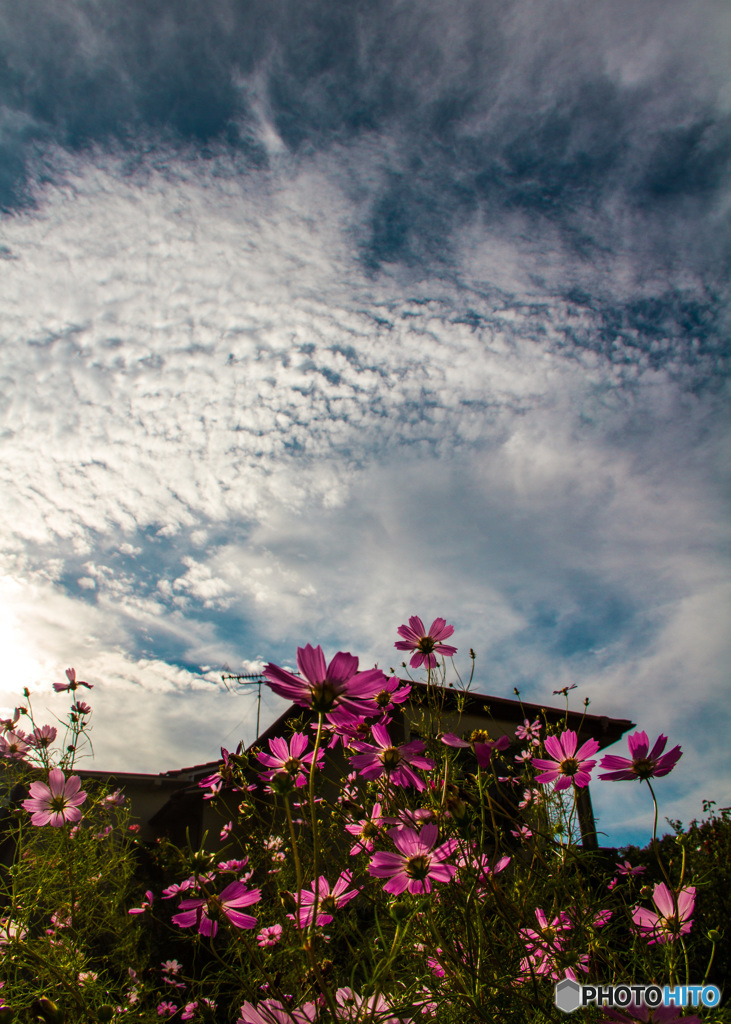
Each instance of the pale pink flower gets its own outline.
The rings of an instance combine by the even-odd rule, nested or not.
[[[348,889],[352,879],[352,873],[347,870],[342,872],[332,888],[324,875],[319,877],[317,887],[313,880],[311,884],[311,890],[304,889],[300,891],[298,903],[299,924],[301,928],[309,927],[315,917],[315,923],[319,928],[332,922],[335,912],[358,895],[359,889]],[[295,915],[288,915],[293,921]]]
[[[597,761],[587,759],[599,750],[599,743],[593,739],[589,739],[577,750],[577,735],[574,731],[566,730],[559,736],[548,736],[545,741],[546,750],[553,760],[533,758],[532,764],[542,772],[536,776],[536,782],[545,783],[555,782],[555,790],[566,789],[573,784],[578,787],[584,787],[589,784],[591,772]]]
[[[201,998],[203,999],[191,1002],[185,1005],[183,1013],[181,1015],[181,1020],[187,1021],[193,1019],[199,1006],[208,1008],[211,1010],[215,1010],[217,1005],[216,1002],[208,998]]]
[[[68,682],[66,684],[58,683],[53,683],[53,688],[56,692],[75,691],[81,686],[91,689],[93,685],[81,680],[77,680],[75,669],[70,668],[66,670],[66,674]]]
[[[77,822],[81,820],[80,806],[86,800],[87,794],[80,790],[81,783],[78,776],[71,776],[67,781],[62,770],[56,768],[49,772],[48,785],[42,782],[33,782],[30,786],[30,798],[23,801],[23,807],[32,814],[31,823],[37,826],[48,824],[58,828],[68,822]]]
[[[169,1001],[162,1001],[157,1007],[157,1012],[158,1016],[171,1016],[178,1011],[177,1005]]]
[[[525,718],[523,725],[516,727],[516,737],[521,740],[525,741],[529,741],[532,745],[536,745],[541,731],[542,725],[539,719],[534,720],[531,724],[527,718]]]
[[[243,883],[234,880],[220,894],[183,900],[178,907],[181,912],[172,917],[172,921],[180,927],[185,928],[197,925],[199,933],[214,938],[218,929],[218,922],[223,916],[234,926],[241,929],[247,929],[256,927],[256,918],[240,912],[240,908],[259,902],[261,898],[260,889],[247,890]]]
[[[374,744],[357,741],[351,742],[351,747],[358,752],[351,759],[351,764],[365,780],[377,779],[385,774],[390,781],[401,786],[413,786],[420,791],[425,790],[425,782],[415,773],[414,768],[429,770],[434,769],[434,761],[430,758],[421,756],[426,746],[421,740],[415,740],[410,743],[394,746],[384,725],[374,724],[371,731]]]
[[[298,1009],[289,1010],[278,1000],[264,999],[256,1006],[247,1001],[241,1006],[241,1015],[235,1024],[309,1024],[317,1019],[317,1011],[315,1003],[308,1003]]]
[[[321,646],[314,648],[309,644],[297,650],[297,665],[304,679],[273,664],[266,665],[262,673],[273,691],[293,701],[300,706],[310,707],[315,711],[325,713],[336,707],[342,707],[356,714],[371,714],[376,710],[373,702],[375,697],[383,688],[386,682],[386,675],[376,668],[358,672],[358,659],[349,653],[338,652],[327,666]]]
[[[335,996],[338,1013],[338,1021],[347,1024],[354,1024],[365,1020],[376,1021],[380,1024],[411,1024],[412,1018],[403,1018],[397,1017],[391,1013],[391,1007],[386,998],[381,994],[362,997],[348,987],[338,988]]]
[[[262,948],[271,947],[279,943],[282,937],[283,929],[279,923],[262,929],[257,936],[257,943]]]
[[[230,821],[225,824],[221,830],[220,835],[220,840],[224,841],[228,838],[233,827],[233,823],[234,822]]]
[[[415,651],[410,661],[411,667],[418,668],[423,664],[429,669],[435,667],[437,663],[436,654],[451,657],[457,652],[457,648],[442,642],[454,634],[454,627],[446,624],[446,620],[441,618],[435,619],[427,632],[421,619],[417,615],[409,618],[409,626],[403,625],[398,627],[397,632],[403,639],[394,643],[395,648],[401,651]]]
[[[533,833],[527,825],[522,825],[516,830],[511,830],[511,834],[516,838],[524,840],[530,839],[533,835]]]
[[[432,888],[432,881],[449,882],[456,872],[455,866],[445,862],[457,847],[457,841],[452,839],[435,848],[438,837],[438,827],[434,824],[423,825],[420,834],[409,828],[390,829],[389,834],[399,852],[376,852],[368,868],[369,873],[377,877],[390,879],[384,886],[384,890],[394,895],[399,895],[407,889],[411,894],[430,893]]]
[[[691,886],[682,888],[675,896],[664,882],[655,885],[652,899],[658,912],[638,907],[633,911],[632,918],[640,934],[647,938],[649,944],[659,943],[663,944],[676,939],[690,931],[693,923],[692,918],[695,901],[695,887]]]
[[[677,746],[668,752],[663,754],[668,738],[661,734],[650,752],[648,735],[644,732],[639,731],[628,737],[628,743],[631,759],[612,755],[604,756],[599,767],[613,769],[598,776],[602,780],[616,781],[627,780],[640,780],[667,775],[675,766],[682,755],[681,746]]]
[[[112,793],[103,798],[102,802],[109,806],[122,806],[126,801],[126,797],[119,788]]]
[[[28,740],[34,747],[47,749],[56,738],[57,730],[55,726],[45,725],[44,726],[35,728],[32,737]]]
[[[72,712],[73,712],[79,715],[87,715],[92,711],[91,706],[86,703],[87,702],[79,701],[72,706]]]
[[[30,748],[31,739],[20,732],[7,731],[4,735],[0,736],[0,756],[13,760],[22,760]]]

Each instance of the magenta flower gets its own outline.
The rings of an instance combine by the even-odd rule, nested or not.
[[[643,866],[633,867],[629,861],[625,860],[624,862],[618,864],[616,869],[618,873],[624,876],[632,876],[644,873],[647,869]]]
[[[545,741],[545,748],[553,760],[533,758],[532,764],[542,772],[536,776],[536,781],[540,783],[555,782],[555,790],[567,789],[572,783],[579,788],[589,785],[591,769],[595,767],[596,761],[586,759],[599,750],[599,743],[593,739],[587,740],[577,752],[577,734],[570,730],[565,730],[560,737],[548,736]]]
[[[381,802],[376,802],[370,816],[355,822],[347,822],[344,829],[359,840],[350,848],[350,855],[353,856],[361,852],[373,852],[374,840],[383,830],[384,823],[393,824],[393,819],[383,818]]]
[[[658,943],[663,944],[676,939],[690,931],[693,923],[692,918],[695,900],[695,887],[691,886],[681,889],[675,898],[673,893],[664,882],[655,885],[652,899],[658,912],[638,907],[633,911],[632,918],[640,934],[645,936],[650,944]]]
[[[420,756],[426,747],[420,739],[396,747],[392,742],[385,726],[375,723],[370,730],[374,744],[357,741],[351,742],[351,747],[358,752],[351,759],[351,763],[363,778],[370,780],[380,778],[384,774],[397,785],[406,786],[412,785],[421,792],[425,789],[425,783],[413,769],[418,768],[429,770],[434,769],[434,762],[431,758]]]
[[[264,948],[271,947],[277,944],[281,939],[283,931],[282,925],[276,924],[271,926],[263,928],[257,935],[257,942],[260,948]]]
[[[343,871],[331,890],[330,885],[325,876],[320,876],[317,885],[317,898],[315,892],[315,882],[311,882],[311,891],[304,889],[300,891],[298,903],[299,923],[301,928],[308,927],[312,922],[316,912],[316,925],[321,927],[332,922],[335,912],[358,895],[359,889],[348,889],[352,878],[351,871]],[[293,921],[295,915],[288,915]]]
[[[154,895],[152,891],[148,890],[145,894],[145,898],[140,907],[135,908],[131,908],[128,912],[129,915],[138,915],[143,914],[152,907],[154,900]]]
[[[650,752],[648,736],[645,732],[639,731],[628,737],[628,743],[631,759],[612,755],[603,756],[600,767],[612,770],[599,776],[603,780],[615,781],[636,779],[640,780],[668,775],[683,754],[679,745],[666,753],[662,753],[667,743],[667,737],[661,734]]]
[[[456,734],[450,733],[442,734],[441,740],[445,745],[461,748],[472,748],[480,767],[488,767],[494,750],[505,751],[510,745],[510,740],[507,736],[503,736],[496,740],[492,740],[486,730],[474,730],[466,740],[460,739]]]
[[[306,1003],[302,1008],[289,1010],[280,1001],[264,999],[256,1006],[247,1001],[241,1006],[241,1016],[235,1024],[309,1024],[317,1019],[317,1009],[315,1003]]]
[[[33,782],[30,786],[30,798],[23,801],[23,808],[32,813],[31,824],[38,826],[49,824],[55,827],[60,827],[66,822],[77,822],[81,820],[81,813],[78,807],[86,801],[87,793],[80,791],[81,782],[78,776],[71,776],[67,781],[62,770],[55,768],[49,772],[48,785],[42,782]]]
[[[240,912],[240,908],[259,902],[261,898],[260,889],[247,890],[243,882],[233,881],[220,894],[186,900],[182,901],[179,906],[180,913],[173,916],[172,921],[180,927],[185,928],[197,925],[199,933],[213,938],[217,933],[219,920],[226,919],[237,928],[244,929],[254,928],[257,922],[256,918]]]
[[[75,669],[70,668],[66,670],[66,674],[68,682],[66,684],[58,683],[53,683],[53,688],[56,692],[75,691],[81,686],[91,689],[93,685],[81,680],[77,680]]]
[[[402,651],[415,651],[410,661],[411,667],[418,668],[424,663],[428,669],[435,667],[438,662],[434,653],[449,657],[457,653],[457,648],[441,643],[454,634],[454,627],[446,624],[446,619],[438,618],[433,621],[428,631],[425,630],[422,620],[416,615],[409,618],[409,625],[398,626],[397,633],[405,639],[395,642],[395,648]]]
[[[72,707],[72,712],[73,712],[79,715],[86,715],[90,713],[92,709],[90,705],[82,701],[77,701]]]
[[[304,772],[304,767],[312,765],[314,750],[304,754],[310,740],[302,733],[293,733],[289,745],[283,737],[275,737],[269,741],[271,754],[261,752],[257,754],[258,760],[270,770],[262,772],[262,778],[271,782],[276,775],[283,774],[290,775],[296,787],[303,787],[307,781],[307,777]],[[324,752],[320,750],[318,754],[317,768],[321,768]]]
[[[297,648],[297,663],[303,679],[273,664],[266,665],[263,674],[272,690],[302,706],[309,707],[318,712],[327,712],[336,707],[343,707],[356,714],[372,714],[376,710],[372,700],[383,688],[386,678],[384,673],[377,669],[358,672],[358,658],[348,653],[338,652],[327,666],[321,646],[314,648],[309,644],[304,648]]]
[[[438,837],[438,827],[434,824],[423,825],[420,833],[410,828],[398,828],[390,830],[389,834],[400,853],[377,852],[368,868],[369,873],[377,877],[391,879],[384,886],[384,890],[394,895],[399,895],[407,889],[411,894],[430,893],[432,880],[446,883],[452,879],[456,871],[455,865],[444,863],[457,847],[457,841],[452,839],[435,848]]]

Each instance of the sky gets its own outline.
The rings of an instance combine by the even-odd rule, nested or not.
[[[561,707],[553,691],[574,684],[570,707],[630,720],[685,752],[676,770],[658,784],[661,818],[699,818],[704,799],[730,805],[731,649],[729,348],[731,244],[731,10],[725,0],[580,0],[113,0],[0,0],[0,634],[3,656],[0,713],[12,712],[26,686],[40,721],[63,715],[67,703],[51,691],[69,665],[93,685],[95,767],[160,772],[217,758],[220,748],[255,739],[256,691],[228,692],[220,673],[257,672],[266,661],[292,666],[298,645],[351,651],[364,667],[399,668],[396,628],[414,614],[454,624],[457,671],[468,673],[474,648],[476,691]],[[591,795],[605,842],[647,842],[653,809],[646,787],[594,782]],[[262,728],[287,706],[264,689]]]

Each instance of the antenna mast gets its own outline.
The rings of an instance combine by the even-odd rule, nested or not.
[[[263,676],[258,673],[246,673],[242,674],[222,673],[222,681],[230,691],[229,681],[232,681],[243,687],[254,685],[258,686],[257,707],[256,734],[255,742],[258,738],[260,729],[261,689],[262,685],[265,681]]]

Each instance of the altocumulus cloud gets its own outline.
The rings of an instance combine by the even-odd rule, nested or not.
[[[390,667],[396,626],[412,613],[449,616],[463,650],[476,648],[480,690],[547,702],[553,689],[577,681],[597,712],[626,716],[683,744],[687,756],[665,785],[675,817],[698,814],[701,797],[722,799],[727,753],[728,481],[727,335],[729,95],[726,60],[731,21],[722,4],[629,4],[375,3],[351,10],[326,4],[219,3],[194,3],[1,5],[6,63],[2,127],[2,430],[3,600],[8,704],[23,684],[45,695],[68,663],[98,685],[97,763],[153,771],[211,757],[231,733],[232,701],[220,684],[220,667],[255,669],[265,660],[291,661],[297,644],[312,640]],[[612,837],[645,837],[650,823],[644,804],[597,785],[594,800]],[[240,732],[253,740],[251,706],[241,700]],[[267,696],[268,716],[283,705]]]

